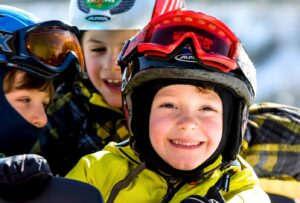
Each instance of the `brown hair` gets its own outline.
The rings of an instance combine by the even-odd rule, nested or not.
[[[210,92],[210,91],[214,91],[214,87],[211,85],[203,85],[199,86],[196,86],[197,90],[202,93],[206,94]]]
[[[50,96],[50,101],[52,100],[54,92],[54,88],[53,83],[51,80],[43,78],[38,77],[27,72],[15,69],[11,69],[13,70],[8,71],[4,77],[3,84],[3,90],[6,95],[8,93],[15,89],[37,89],[40,91],[49,92]],[[23,73],[22,81],[17,86],[15,83],[17,73]]]

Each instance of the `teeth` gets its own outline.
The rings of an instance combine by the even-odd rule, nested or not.
[[[108,81],[107,79],[108,83],[115,83],[116,84],[121,82],[121,80],[115,79],[108,79]]]
[[[197,141],[189,142],[184,142],[176,140],[172,140],[173,143],[175,144],[187,146],[196,146],[200,144],[201,143]]]

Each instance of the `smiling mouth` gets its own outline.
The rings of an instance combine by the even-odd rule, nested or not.
[[[104,82],[107,87],[113,91],[121,91],[121,80],[117,79],[105,79]]]
[[[174,140],[170,140],[170,141],[173,145],[187,147],[196,147],[200,146],[203,142],[199,141],[184,141]]]

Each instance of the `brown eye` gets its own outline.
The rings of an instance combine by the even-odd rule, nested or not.
[[[166,103],[161,105],[160,106],[160,107],[171,108],[177,109],[176,106],[170,103]]]
[[[209,106],[205,106],[200,109],[202,111],[217,111],[215,109]]]
[[[103,47],[104,48],[100,47],[102,48],[95,48],[90,50],[93,52],[101,52],[99,53],[103,52],[106,52],[107,49]]]
[[[20,102],[25,103],[27,103],[25,104],[30,103],[31,100],[28,98],[21,98],[17,100]]]

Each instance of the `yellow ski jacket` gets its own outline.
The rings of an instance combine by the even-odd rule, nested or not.
[[[132,176],[128,185],[122,188],[115,196],[114,203],[122,203],[126,202],[135,203],[157,203],[161,202],[170,189],[166,180],[158,174],[142,166],[142,164],[129,146],[118,147],[115,143],[109,143],[103,150],[83,157],[72,170],[65,177],[89,183],[99,189],[106,203],[111,195],[117,187],[122,185],[125,181],[118,183],[127,177]],[[220,191],[226,201],[230,203],[270,203],[268,196],[259,186],[258,179],[252,169],[243,159],[239,157],[238,165],[229,167],[226,171],[231,170],[235,172],[231,177],[228,192]],[[190,195],[198,195],[204,197],[210,187],[216,184],[225,171],[215,170],[210,176],[196,182],[185,184],[175,193],[169,203],[178,203]],[[205,169],[210,170],[221,163],[221,156],[217,161]],[[135,172],[131,173],[133,170],[138,171],[134,176]]]

